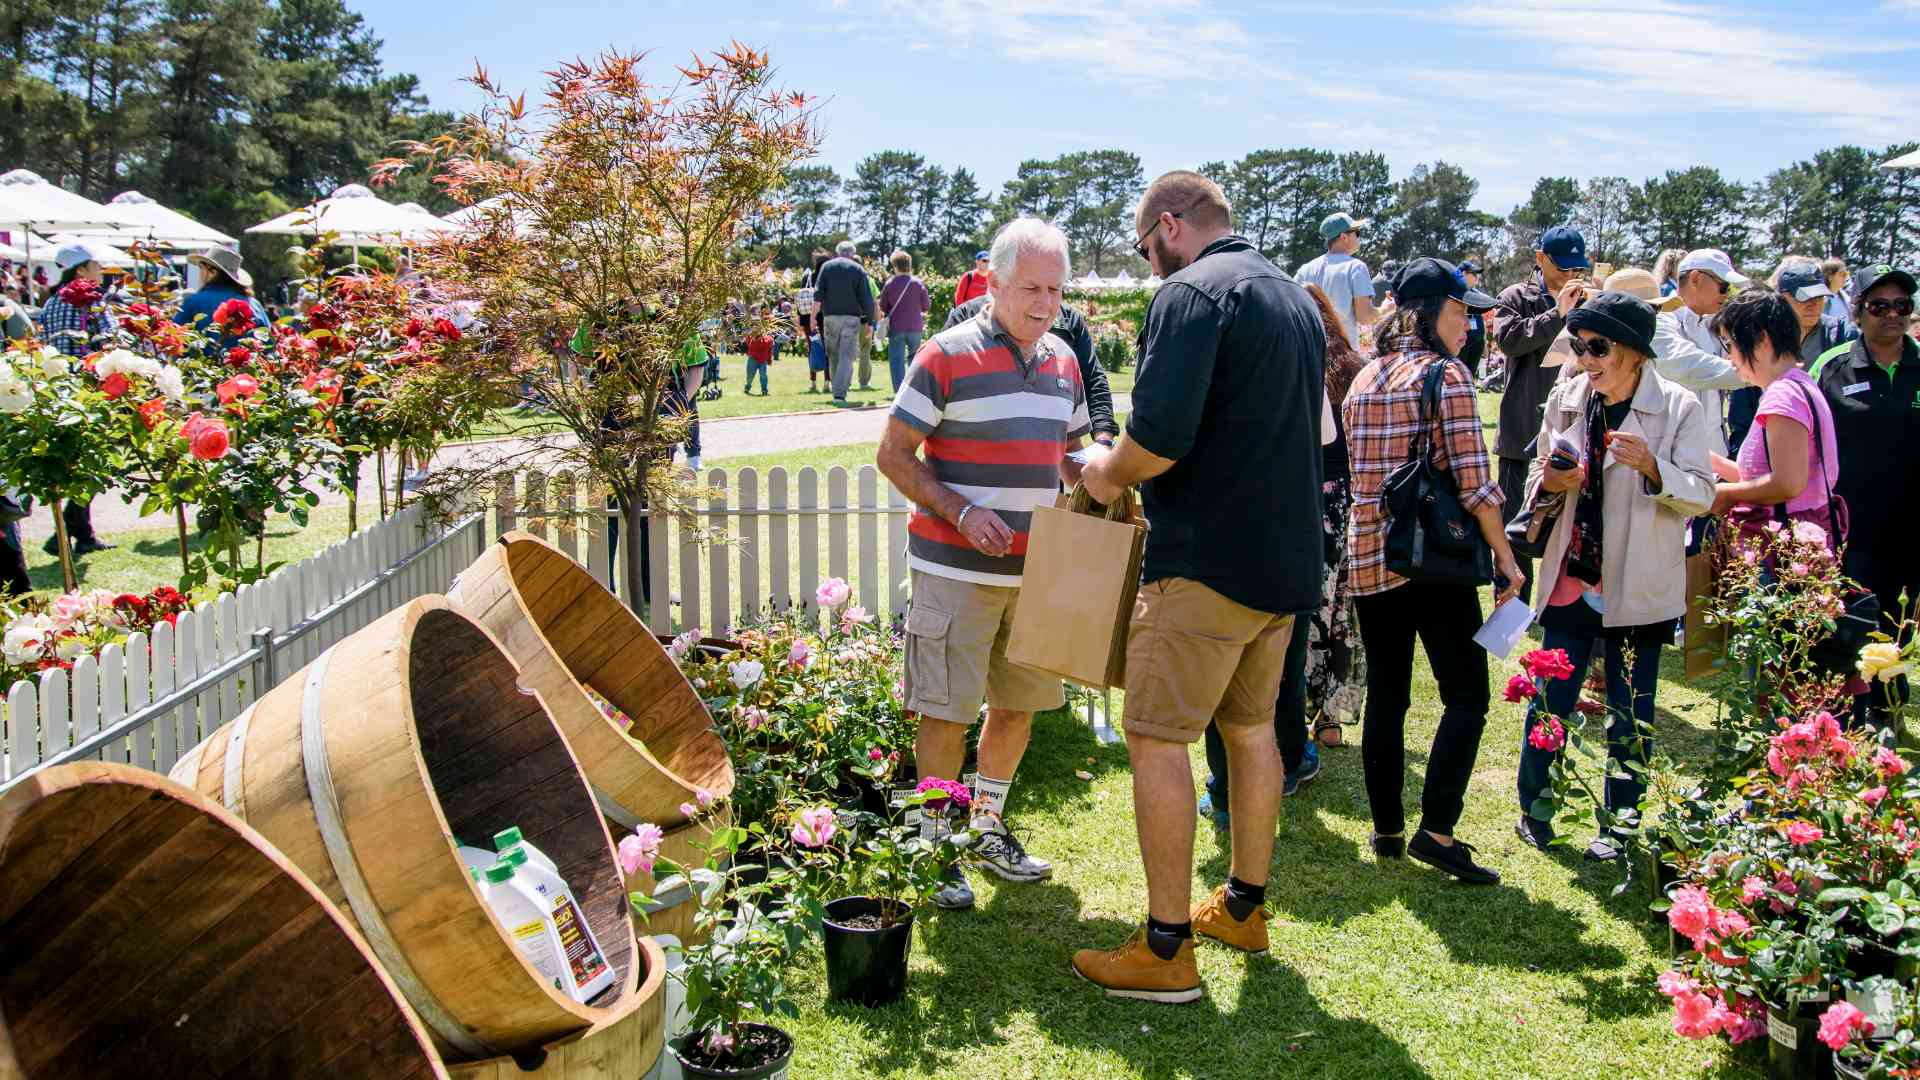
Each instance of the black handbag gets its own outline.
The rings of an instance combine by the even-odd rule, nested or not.
[[[1445,365],[1454,361],[1443,359],[1431,363],[1423,381],[1418,429],[1412,441],[1408,460],[1389,475],[1382,489],[1383,508],[1389,520],[1385,544],[1386,570],[1411,581],[1479,586],[1493,581],[1493,555],[1476,521],[1460,503],[1456,477],[1449,471],[1436,466],[1432,459],[1432,424],[1437,416]]]
[[[1855,585],[1844,592],[1845,609],[1836,620],[1833,632],[1809,649],[1809,659],[1821,670],[1829,674],[1857,674],[1861,649],[1871,640],[1870,635],[1880,627],[1882,613],[1877,594]],[[1827,544],[1837,563],[1842,561],[1841,539],[1836,535],[1846,529],[1849,516],[1845,501],[1833,494],[1829,473],[1822,460],[1822,475],[1827,497]],[[1824,452],[1824,439],[1819,414],[1809,392],[1801,385],[1799,390],[1807,399],[1813,422],[1813,443],[1816,453]],[[1783,502],[1774,506],[1776,520],[1786,529],[1792,529],[1792,521]],[[1762,432],[1756,431],[1761,436],[1763,453],[1771,472],[1770,456]]]

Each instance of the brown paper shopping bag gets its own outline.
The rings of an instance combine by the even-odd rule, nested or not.
[[[1714,555],[1710,549],[1686,558],[1686,590],[1688,601],[1684,624],[1684,643],[1685,677],[1690,681],[1710,676],[1716,671],[1715,662],[1723,655],[1725,643],[1725,627],[1708,624],[1704,611],[1713,599],[1715,586]]]
[[[1033,513],[1020,595],[1007,648],[1008,659],[1096,689],[1124,685],[1127,634],[1140,579],[1145,530],[1130,491],[1112,507],[1099,507],[1078,485],[1064,506],[1040,508]]]

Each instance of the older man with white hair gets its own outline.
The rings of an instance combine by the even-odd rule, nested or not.
[[[843,241],[836,246],[836,256],[821,266],[815,277],[815,303],[828,356],[831,387],[835,401],[844,402],[849,392],[854,364],[863,351],[863,329],[872,326],[875,320],[874,292],[868,275],[857,259],[857,247],[852,241]]]
[[[1061,478],[1075,483],[1080,469],[1068,457],[1089,430],[1087,402],[1076,356],[1068,344],[1051,334],[1070,268],[1067,241],[1059,229],[1035,218],[1021,218],[1003,227],[990,248],[989,304],[971,320],[943,331],[921,346],[899,391],[877,454],[878,468],[914,503],[907,553],[913,598],[907,620],[905,708],[920,718],[915,750],[919,778],[957,779],[963,763],[966,735],[984,700],[989,709],[979,742],[971,826],[982,835],[976,850],[988,870],[1011,882],[1037,881],[1051,876],[1052,866],[1029,855],[1004,823],[1009,789],[1027,745],[1032,714],[1063,704],[1061,679],[1011,662],[1005,652],[1021,585],[1031,512],[1054,501]],[[934,902],[948,909],[971,907],[974,895],[958,868]]]

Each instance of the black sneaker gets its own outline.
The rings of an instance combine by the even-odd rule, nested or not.
[[[1616,839],[1602,834],[1596,836],[1587,847],[1584,855],[1587,860],[1599,862],[1613,862],[1622,856],[1621,843]]]
[[[1550,823],[1543,822],[1529,815],[1522,814],[1515,825],[1515,832],[1523,842],[1543,852],[1548,851],[1556,835]]]
[[[973,851],[985,868],[1005,880],[1015,882],[1032,882],[1050,878],[1053,872],[1051,864],[1028,855],[1020,840],[1001,822],[997,828],[980,829]]]
[[[971,910],[975,904],[975,897],[961,867],[957,864],[950,867],[945,877],[947,884],[934,894],[933,902],[936,907],[945,910]]]
[[[107,543],[96,538],[79,542],[73,546],[73,554],[78,555],[85,555],[115,549],[117,545]]]
[[[1376,856],[1382,858],[1403,858],[1406,853],[1406,842],[1404,834],[1388,836],[1377,833],[1371,833],[1371,848]]]
[[[1414,859],[1447,873],[1466,883],[1475,884],[1497,884],[1500,880],[1498,873],[1474,862],[1472,856],[1474,849],[1472,845],[1456,839],[1452,845],[1442,845],[1423,830],[1419,830],[1407,846],[1407,854]]]

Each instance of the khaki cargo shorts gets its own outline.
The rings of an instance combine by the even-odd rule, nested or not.
[[[911,574],[912,601],[906,624],[905,668],[906,710],[964,726],[976,722],[983,699],[991,708],[1039,713],[1065,704],[1061,678],[1010,662],[1006,650],[1019,594],[1018,588],[982,585],[946,578],[915,569]]]
[[[1126,732],[1169,741],[1189,743],[1200,740],[1210,719],[1224,726],[1272,724],[1294,617],[1250,609],[1193,580],[1172,578],[1141,585],[1129,630],[1123,727]]]

